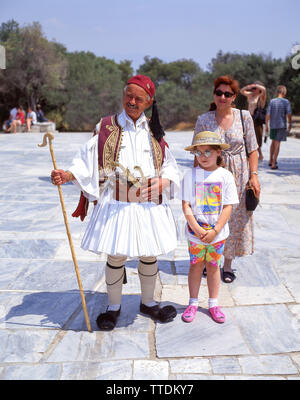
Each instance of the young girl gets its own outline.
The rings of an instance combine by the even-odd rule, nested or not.
[[[185,322],[192,322],[195,317],[198,306],[198,296],[203,268],[206,264],[209,298],[208,303],[209,311],[215,322],[225,323],[225,316],[218,305],[218,294],[220,283],[220,272],[219,268],[226,238],[229,234],[228,222],[232,209],[232,205],[239,202],[237,191],[233,176],[229,171],[220,166],[223,164],[221,152],[230,146],[222,142],[220,135],[214,132],[204,131],[194,136],[192,145],[184,149],[195,154],[198,165],[187,172],[184,177],[182,191],[182,203],[183,211],[187,221],[186,234],[188,240],[190,259],[190,268],[188,278],[190,298],[189,305],[184,312],[182,317]]]

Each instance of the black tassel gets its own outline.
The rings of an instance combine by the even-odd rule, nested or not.
[[[154,100],[152,107],[152,115],[150,120],[149,123],[150,128],[156,140],[159,142],[165,134],[165,133],[160,123],[159,117],[156,100]]]

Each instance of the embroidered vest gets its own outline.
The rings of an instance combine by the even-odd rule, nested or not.
[[[99,176],[99,183],[101,187],[107,178],[108,173],[115,169],[115,167],[112,163],[118,161],[122,136],[122,129],[118,123],[117,115],[109,116],[104,117],[100,120],[99,127],[95,129],[94,136],[98,134],[98,154]],[[159,173],[163,163],[165,154],[165,147],[168,145],[163,138],[159,142],[156,140],[151,131],[151,140],[154,163],[155,170]],[[82,191],[77,208],[72,215],[74,217],[79,217],[83,221],[87,213],[89,200],[84,197]]]

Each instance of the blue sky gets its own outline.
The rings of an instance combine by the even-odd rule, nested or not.
[[[132,60],[132,64],[135,69],[143,62],[144,56],[157,57],[166,62],[187,58],[196,61],[204,70],[219,50],[243,53],[259,53],[270,54],[275,58],[284,58],[289,55],[294,44],[300,44],[300,0],[294,0],[214,0],[106,0],[69,0],[65,2],[61,0],[42,1],[32,0],[0,0],[0,24],[13,18],[22,25],[39,21],[47,38],[62,43],[70,51],[90,51],[99,56],[104,56],[118,62],[125,59]]]

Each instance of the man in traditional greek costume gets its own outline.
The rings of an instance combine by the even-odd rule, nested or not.
[[[180,185],[179,171],[176,162],[163,138],[164,133],[159,122],[156,103],[154,99],[155,87],[151,79],[143,75],[137,75],[128,80],[123,95],[123,110],[119,115],[103,117],[95,128],[95,135],[80,149],[69,170],[53,170],[51,174],[52,182],[57,185],[71,181],[81,189],[81,197],[79,205],[73,216],[79,216],[82,220],[87,212],[88,201],[94,201],[95,206],[82,241],[81,248],[97,253],[107,253],[106,277],[108,304],[106,312],[99,315],[96,323],[101,330],[111,330],[115,327],[121,308],[122,284],[126,282],[125,264],[127,257],[135,257],[139,258],[138,271],[141,287],[141,297],[140,312],[162,322],[171,321],[176,315],[176,309],[171,306],[160,307],[154,300],[154,290],[158,271],[157,256],[168,253],[176,248],[177,242],[176,225],[170,208],[167,202],[168,194],[172,188]],[[143,112],[152,105],[152,116],[149,122]]]

